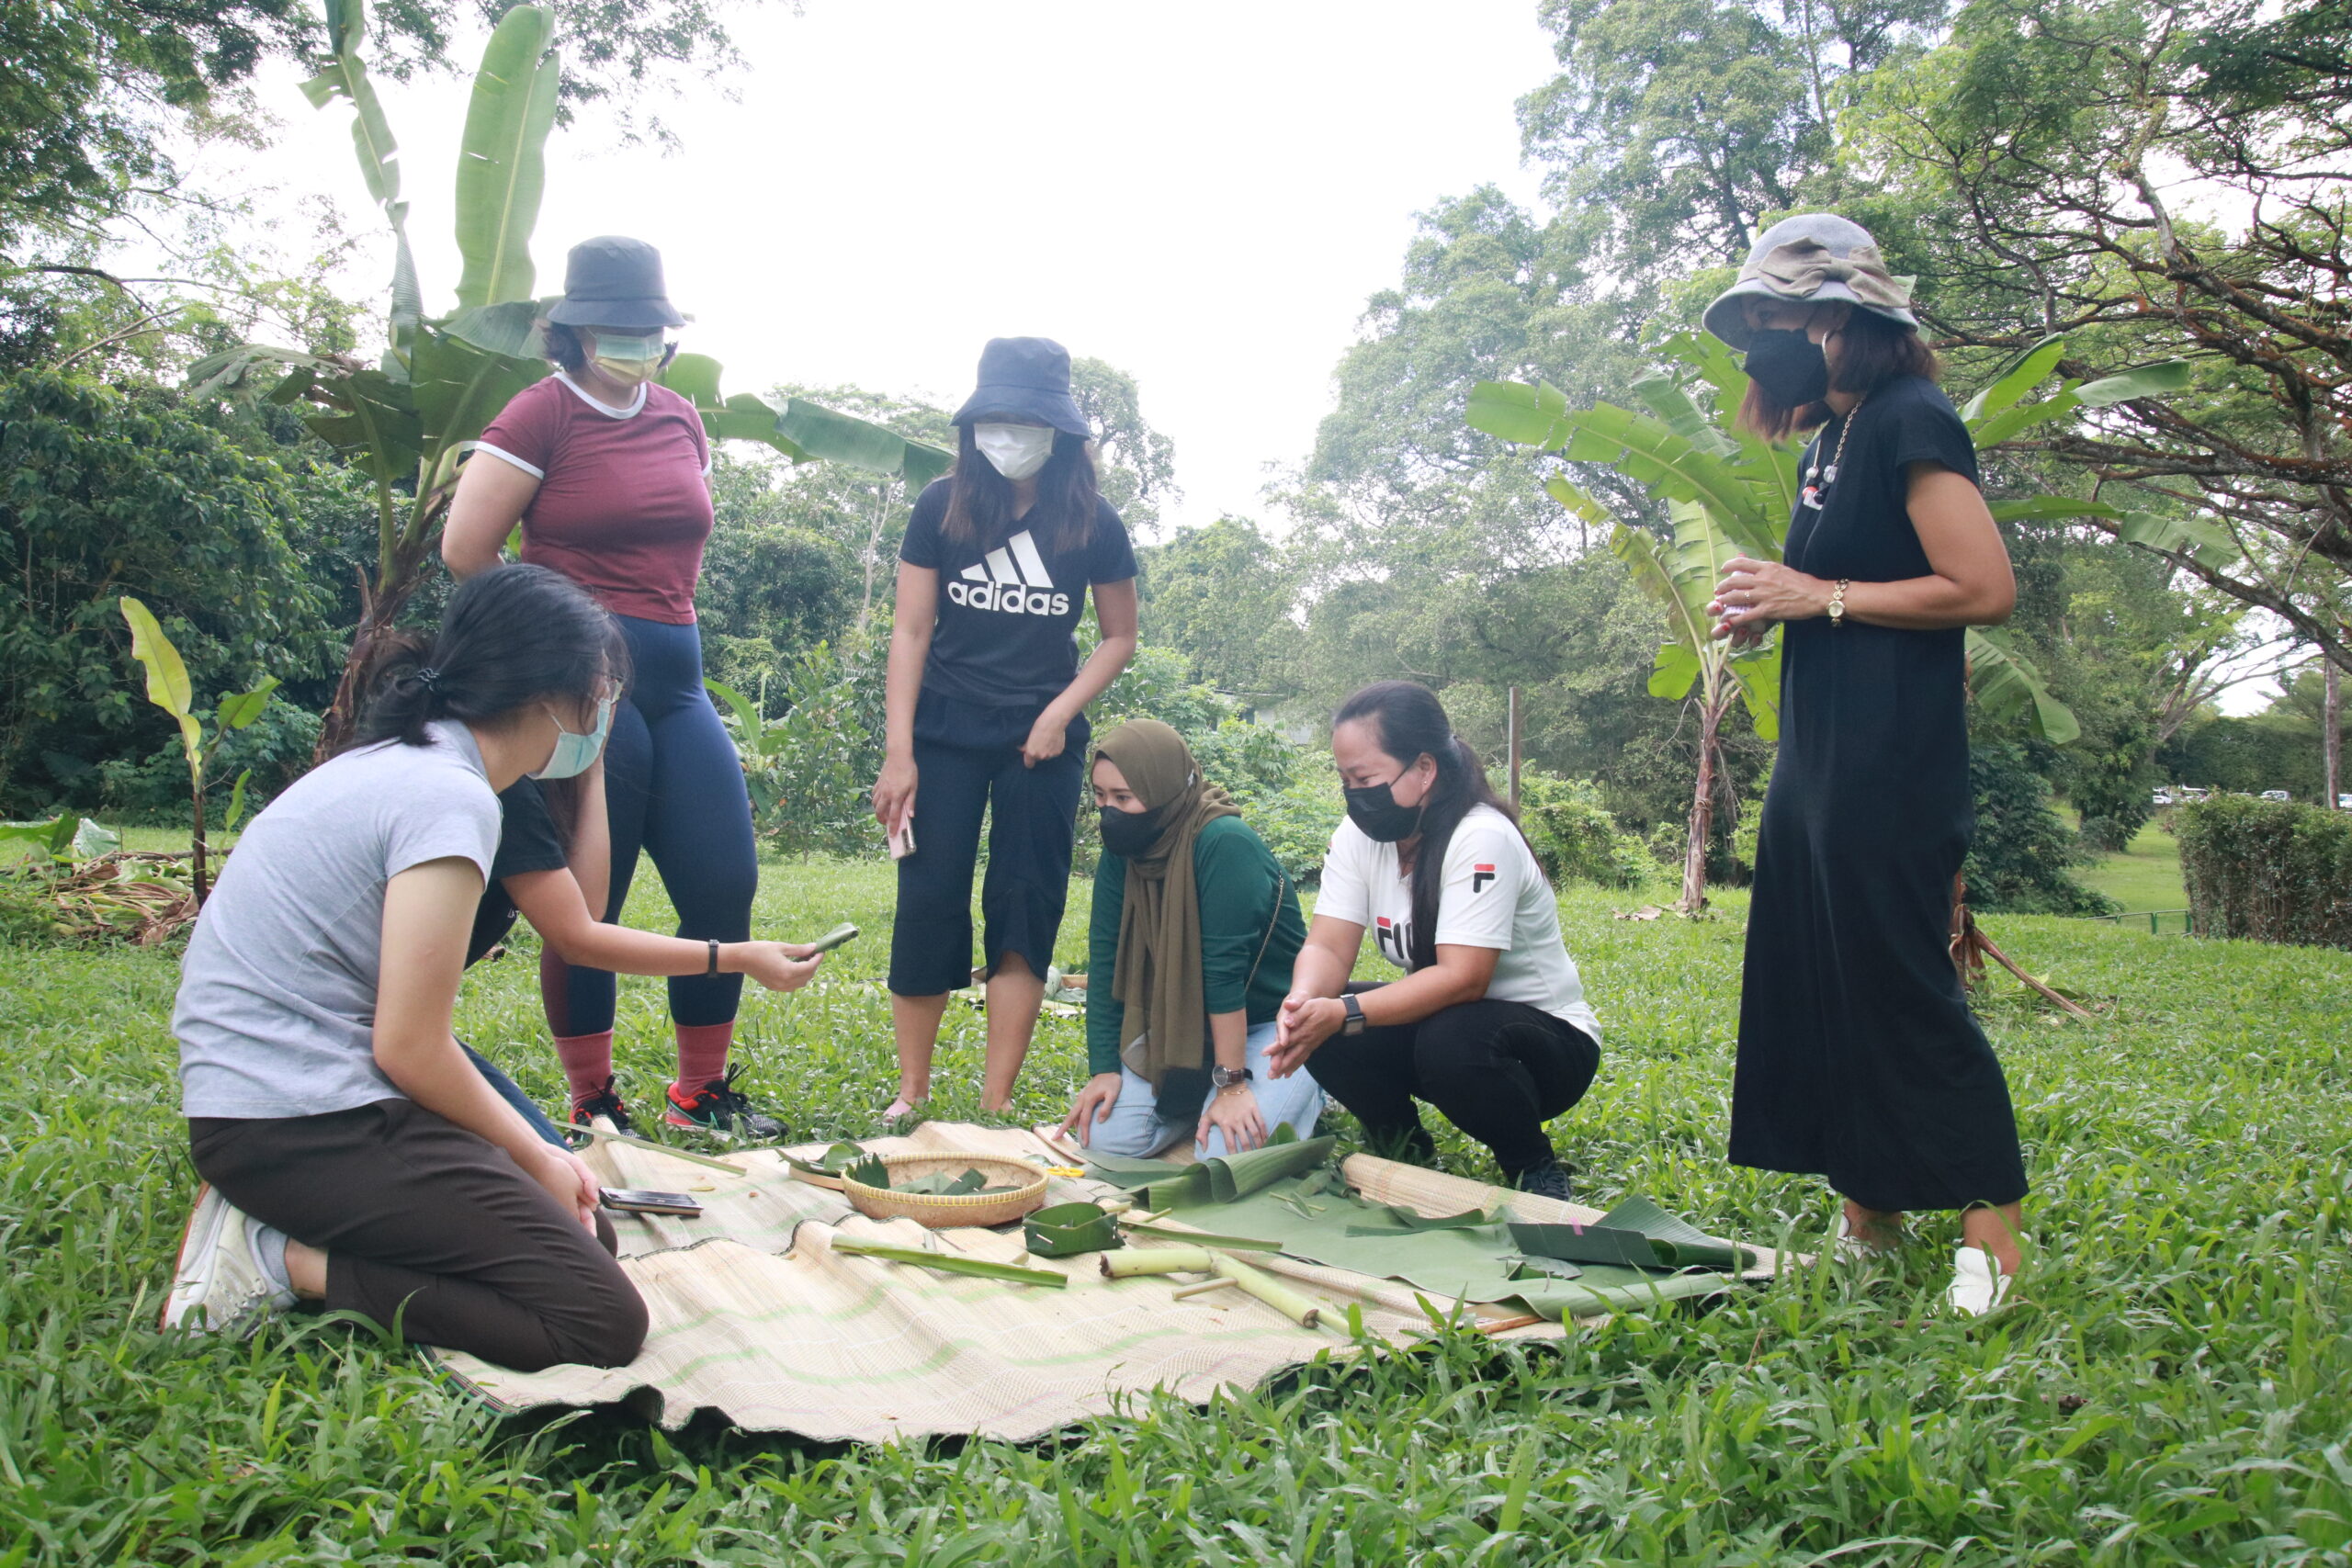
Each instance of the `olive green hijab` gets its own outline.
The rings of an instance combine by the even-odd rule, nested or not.
[[[1193,850],[1200,830],[1210,822],[1239,812],[1222,790],[1205,784],[1185,741],[1172,728],[1157,720],[1140,719],[1124,723],[1102,737],[1095,750],[1123,773],[1128,789],[1157,817],[1160,830],[1148,851],[1127,861],[1121,920],[1115,950],[1114,995],[1125,1007],[1123,1061],[1159,1089],[1170,1068],[1201,1068],[1207,1039],[1200,917]]]

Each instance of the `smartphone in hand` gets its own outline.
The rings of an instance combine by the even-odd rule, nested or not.
[[[895,861],[906,858],[915,852],[915,841],[910,815],[899,827],[889,830],[887,839],[890,858]]]
[[[617,1212],[696,1217],[703,1213],[702,1205],[687,1194],[645,1190],[602,1189],[601,1201],[604,1207]]]
[[[844,922],[834,930],[809,944],[818,954],[831,951],[862,934],[854,923]]]

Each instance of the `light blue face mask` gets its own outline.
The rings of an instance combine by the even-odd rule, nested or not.
[[[527,776],[539,780],[562,780],[579,775],[594,764],[607,743],[617,695],[602,698],[598,704],[597,721],[594,730],[585,734],[570,731],[551,708],[548,710],[560,733],[548,763]]]

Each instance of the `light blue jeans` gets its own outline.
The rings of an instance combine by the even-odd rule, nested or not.
[[[1197,1123],[1191,1120],[1172,1124],[1159,1119],[1154,1089],[1148,1080],[1123,1066],[1121,1094],[1108,1116],[1090,1129],[1090,1147],[1110,1154],[1139,1158],[1155,1156],[1191,1137]],[[1326,1102],[1325,1093],[1304,1068],[1279,1081],[1269,1077],[1266,1056],[1275,1040],[1276,1025],[1272,1021],[1250,1027],[1246,1037],[1245,1061],[1253,1075],[1250,1082],[1268,1134],[1287,1122],[1302,1139],[1311,1137]],[[1204,1156],[1218,1157],[1227,1153],[1223,1131],[1212,1128]]]

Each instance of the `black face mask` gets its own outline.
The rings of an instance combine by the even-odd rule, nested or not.
[[[1402,806],[1395,801],[1390,784],[1343,789],[1348,817],[1374,842],[1396,843],[1413,835],[1419,829],[1426,805]]]
[[[1775,402],[1786,409],[1800,409],[1823,400],[1828,390],[1828,371],[1822,346],[1813,342],[1804,331],[1790,329],[1763,329],[1753,332],[1744,367],[1747,375]]]
[[[1101,837],[1103,847],[1111,852],[1130,860],[1148,853],[1160,835],[1164,807],[1148,809],[1140,813],[1125,812],[1114,807],[1101,808]]]

